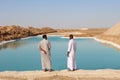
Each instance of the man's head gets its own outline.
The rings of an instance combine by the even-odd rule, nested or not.
[[[73,35],[71,33],[69,36],[70,39],[73,39]]]
[[[42,37],[44,38],[42,39],[47,39],[47,35],[44,34]]]

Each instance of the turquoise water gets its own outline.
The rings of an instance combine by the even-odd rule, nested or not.
[[[28,39],[22,40],[18,40],[14,42],[9,43],[2,45],[0,45],[0,71],[20,71],[37,70],[41,70],[41,61],[40,52],[38,49],[38,44],[41,39],[40,37],[33,37]],[[80,69],[94,70],[99,69],[120,69],[120,52],[115,49],[102,44],[92,39],[80,38],[79,39],[75,39],[75,40],[77,43],[77,51],[76,56],[77,64],[77,68]],[[66,64],[67,66],[67,58],[66,56],[68,40],[70,40],[66,38],[62,38],[58,36],[59,37],[48,37],[48,38],[51,42],[52,46],[51,50],[52,62],[52,66],[54,70],[60,70],[67,69]]]

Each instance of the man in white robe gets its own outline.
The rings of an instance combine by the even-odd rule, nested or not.
[[[69,71],[73,71],[76,70],[76,43],[73,38],[73,35],[71,35],[69,36],[70,40],[68,44],[68,48],[67,57],[68,57],[67,66]]]
[[[45,71],[49,71],[47,70],[52,71],[51,64],[51,58],[50,51],[51,45],[49,41],[47,40],[47,36],[45,35],[43,35],[43,39],[44,40],[40,41],[39,45],[39,49],[41,52],[41,57],[42,69]]]

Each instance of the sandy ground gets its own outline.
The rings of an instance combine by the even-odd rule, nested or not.
[[[120,70],[115,70],[108,69],[104,70],[83,70],[69,71],[65,70],[57,71],[50,72],[36,71],[20,71],[18,72],[14,71],[10,71],[0,72],[0,80],[120,80]]]
[[[60,32],[50,33],[47,35],[52,35],[65,36],[71,34],[75,35],[79,34],[80,35],[84,33],[80,32],[76,31],[77,32]]]

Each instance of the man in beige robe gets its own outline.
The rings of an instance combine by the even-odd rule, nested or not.
[[[40,41],[39,45],[39,49],[41,52],[41,57],[42,69],[45,71],[49,71],[47,70],[52,71],[51,64],[51,58],[50,51],[51,45],[49,41],[47,40],[47,36],[45,35],[43,35],[43,40]]]

